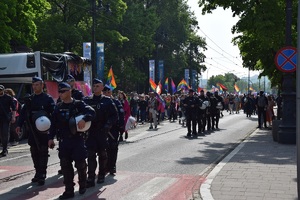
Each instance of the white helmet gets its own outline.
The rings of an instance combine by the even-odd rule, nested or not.
[[[223,106],[221,102],[218,102],[217,106],[215,107],[218,109],[223,109]]]
[[[38,117],[35,121],[35,124],[38,131],[46,133],[44,132],[46,132],[50,129],[51,123],[51,122],[48,117],[44,116],[42,116]]]
[[[34,122],[36,130],[40,132],[41,133],[47,133],[50,128],[51,124],[51,122],[49,118],[47,117],[47,113],[43,110],[42,110],[35,112],[32,116],[32,122]]]
[[[70,118],[69,123],[69,127],[72,133],[72,134],[76,134],[78,132],[85,132],[89,129],[91,125],[91,121],[89,121],[85,123],[85,127],[81,129],[79,129],[78,124],[79,121],[83,119],[84,115],[79,115],[75,117],[76,118],[72,117]]]
[[[91,121],[87,121],[85,124],[85,127],[83,129],[79,129],[78,126],[78,122],[83,119],[84,115],[80,115],[76,117],[75,118],[77,130],[79,132],[85,132],[89,129],[91,125]]]
[[[209,106],[209,102],[208,101],[204,101],[201,106],[200,109],[204,110],[205,109]]]

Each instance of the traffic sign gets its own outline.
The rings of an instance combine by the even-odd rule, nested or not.
[[[297,61],[297,49],[294,47],[288,46],[280,49],[276,54],[275,59],[275,63],[278,69],[283,72],[294,72],[296,71]]]

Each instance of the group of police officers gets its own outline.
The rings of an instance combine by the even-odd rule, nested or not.
[[[56,104],[50,95],[43,92],[44,82],[40,77],[33,77],[32,82],[33,94],[26,96],[20,115],[16,132],[19,132],[24,123],[28,124],[30,131],[29,130],[28,142],[35,170],[35,174],[31,181],[40,185],[44,185],[46,179],[49,150],[55,147],[54,137],[59,141],[58,148],[58,155],[60,159],[61,172],[64,178],[65,192],[58,197],[61,199],[68,199],[74,197],[74,175],[73,160],[77,169],[79,188],[79,194],[84,194],[87,188],[95,186],[96,170],[98,164],[97,183],[103,183],[107,172],[113,175],[116,171],[116,164],[118,149],[118,140],[120,132],[124,131],[124,113],[122,105],[117,99],[112,99],[111,87],[104,85],[102,81],[98,79],[93,79],[93,94],[86,97],[79,91],[74,88],[75,78],[69,74],[66,82],[62,82],[58,84],[59,99]],[[86,132],[88,128],[88,135]]]
[[[66,82],[62,82],[58,84],[58,88],[59,98],[56,103],[50,95],[44,92],[44,81],[39,77],[33,77],[32,82],[33,94],[25,96],[24,105],[21,110],[17,124],[16,132],[19,133],[25,121],[29,129],[28,142],[35,170],[35,174],[31,181],[40,185],[44,185],[46,179],[49,150],[55,147],[54,137],[59,141],[58,148],[61,169],[64,179],[65,190],[63,194],[58,197],[62,199],[74,198],[74,175],[73,160],[78,174],[79,194],[84,194],[87,188],[95,186],[95,181],[98,183],[103,183],[108,172],[113,175],[116,171],[116,164],[118,151],[119,137],[124,131],[125,126],[123,106],[121,102],[113,98],[111,88],[98,79],[93,79],[93,95],[85,97],[80,90],[75,89],[75,78],[69,74]],[[220,112],[224,107],[224,103],[223,98],[219,96],[217,91],[213,94],[208,91],[205,96],[203,89],[198,96],[191,88],[187,97],[183,98],[180,103],[182,110],[185,114],[188,133],[187,136],[202,134],[206,130],[218,129],[218,125],[220,116]],[[96,178],[96,170],[98,164],[98,172]],[[153,120],[156,129],[156,119]],[[151,98],[156,99],[154,94]]]
[[[224,108],[224,102],[223,98],[216,92],[212,93],[207,91],[206,96],[203,90],[201,90],[199,96],[193,91],[195,90],[190,89],[187,97],[183,98],[180,103],[182,112],[185,113],[187,129],[187,137],[196,136],[199,134],[204,134],[205,131],[211,131],[209,130],[219,129],[219,120],[221,112]],[[197,123],[198,125],[198,132],[197,129]]]

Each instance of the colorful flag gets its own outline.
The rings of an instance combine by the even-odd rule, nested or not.
[[[158,82],[155,92],[156,90],[156,94],[157,92],[160,96],[162,87],[160,80],[159,83]]]
[[[157,91],[156,90],[157,85],[156,84],[150,77],[149,81],[150,85],[150,89],[153,91]]]
[[[112,90],[114,90],[117,86],[117,84],[116,84],[113,72],[112,67],[111,67],[108,74],[107,83],[109,85]]]
[[[167,77],[164,84],[165,90],[168,94],[169,90],[169,84],[168,79]]]
[[[160,94],[159,96],[159,94],[155,92],[156,98],[163,106],[164,107],[165,107],[165,103],[161,96]]]
[[[177,91],[176,88],[176,86],[173,80],[174,79],[171,79],[172,93],[173,94]]]
[[[255,91],[250,85],[249,90],[251,91]]]
[[[220,83],[217,83],[217,86],[219,86],[221,91],[224,91],[222,90],[227,91],[228,90],[227,87]]]
[[[186,90],[190,89],[189,85],[187,83],[183,78],[179,83],[177,87],[177,89],[178,91],[183,88],[185,90]]]
[[[198,86],[197,92],[200,93],[201,89],[202,90],[204,89]]]
[[[234,84],[234,88],[236,92],[239,92],[240,89],[239,88],[236,84]]]

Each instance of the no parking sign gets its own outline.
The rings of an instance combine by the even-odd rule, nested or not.
[[[280,49],[276,54],[275,59],[275,63],[278,69],[283,72],[294,72],[296,71],[297,61],[297,49],[294,47],[287,46]]]

